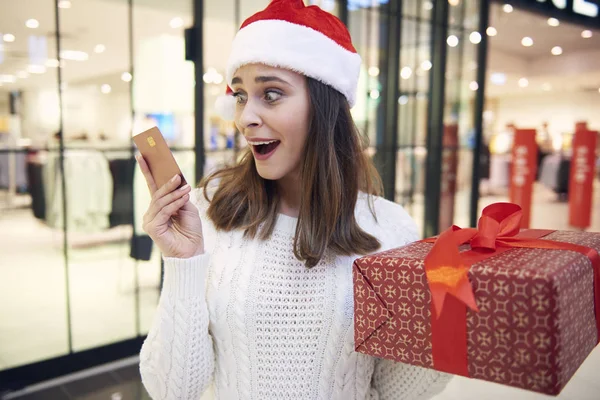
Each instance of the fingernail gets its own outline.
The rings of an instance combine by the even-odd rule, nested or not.
[[[191,185],[187,184],[183,186],[179,189],[182,191],[184,191],[190,187],[190,186]]]
[[[175,182],[178,176],[179,175],[175,175],[172,179],[171,177],[171,182]]]

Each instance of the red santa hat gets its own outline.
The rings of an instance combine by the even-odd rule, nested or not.
[[[352,44],[350,35],[346,27],[338,18],[316,6],[305,6],[302,0],[273,0],[266,8],[245,20],[234,39],[230,56],[226,68],[227,94],[217,100],[216,108],[220,115],[232,121],[235,109],[235,100],[229,87],[237,69],[246,64],[257,63],[292,70],[319,81],[332,87],[344,95],[351,107],[355,104],[361,59]]]

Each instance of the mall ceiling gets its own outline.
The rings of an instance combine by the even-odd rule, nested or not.
[[[489,38],[488,79],[486,95],[491,97],[508,96],[519,96],[524,93],[568,91],[598,92],[600,85],[600,31],[591,31],[576,25],[503,5],[495,2],[491,7],[490,24],[498,34]],[[531,46],[523,46],[524,38],[531,38],[530,42]]]
[[[491,8],[490,25],[497,30],[498,34],[490,39],[491,50],[498,50],[531,61],[541,57],[551,56],[552,47],[559,46],[563,49],[563,55],[571,53],[589,50],[600,50],[600,32],[594,31],[591,38],[582,38],[582,32],[587,29],[560,20],[556,26],[557,21],[548,21],[547,17],[514,8],[512,12],[506,13],[502,4],[494,3]],[[531,37],[534,45],[528,47],[523,46],[521,42],[524,37]]]
[[[582,28],[560,21],[557,27],[549,26],[546,18],[515,9],[510,13],[504,12],[502,4],[493,3],[490,23],[497,31],[497,35],[490,38],[489,73],[506,73],[506,83],[502,85],[489,84],[486,94],[493,96],[514,93],[518,80],[527,76],[530,86],[518,90],[541,90],[545,82],[555,89],[565,84],[565,77],[547,66],[556,64],[558,70],[595,62],[594,68],[578,72],[568,79],[570,88],[587,88],[600,87],[600,65],[595,58],[576,57],[572,55],[600,49],[600,32],[595,31],[590,39],[581,38]],[[128,86],[120,77],[129,67],[128,34],[128,17],[127,0],[62,0],[71,7],[60,9],[61,39],[62,50],[76,51],[69,58],[76,58],[85,53],[87,61],[64,60],[63,79],[70,85],[108,82],[117,90],[128,90]],[[4,59],[0,66],[0,75],[11,75],[16,82],[5,82],[0,90],[31,87],[55,87],[57,79],[53,0],[0,0],[0,32],[14,35],[14,41],[4,43]],[[134,40],[167,34],[182,35],[184,27],[191,25],[191,0],[134,0]],[[236,27],[232,20],[233,0],[217,0],[205,2],[205,15],[211,16],[205,31],[215,36],[207,35],[205,46],[205,60],[225,60],[228,47],[223,45],[224,41],[231,40]],[[29,61],[28,38],[31,34],[46,37],[49,62],[43,74],[26,73]],[[266,4],[266,0],[246,0],[242,2],[242,18]],[[36,28],[26,28],[26,21],[32,18],[37,19],[40,25]],[[525,48],[521,43],[525,36],[533,38],[533,45]],[[554,46],[560,46],[563,53],[559,56],[550,55]],[[104,52],[96,53],[98,43],[104,45]]]

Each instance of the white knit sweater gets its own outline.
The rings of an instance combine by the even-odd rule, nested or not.
[[[284,400],[291,399],[376,400],[427,399],[442,391],[449,379],[448,375],[408,365],[377,359],[354,351],[352,265],[354,257],[326,255],[317,266],[309,270],[293,255],[293,239],[297,219],[279,214],[273,236],[265,242],[243,238],[242,232],[217,232],[205,215],[207,203],[198,189],[191,197],[201,213],[204,231],[206,254],[188,259],[165,258],[164,285],[155,318],[140,355],[140,369],[143,382],[152,399],[199,400],[211,383],[218,400]],[[356,218],[361,227],[382,242],[382,250],[403,245],[419,238],[415,224],[401,206],[378,197],[374,204],[378,222],[374,220],[369,210],[366,195],[361,195],[355,209]]]

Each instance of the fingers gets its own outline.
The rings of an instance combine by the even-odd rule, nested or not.
[[[169,204],[162,208],[155,214],[153,218],[145,217],[145,221],[143,227],[148,234],[152,236],[152,234],[156,228],[162,226],[166,225],[172,216],[179,211],[189,200],[191,194],[187,193],[182,196],[183,197],[178,198]]]
[[[145,218],[149,221],[153,220],[160,211],[167,206],[177,200],[186,195],[190,193],[191,189],[191,185],[186,185],[176,190],[172,191],[161,197],[152,200],[151,204],[146,214]],[[161,192],[163,188],[162,188],[157,191],[155,195],[158,196]],[[168,184],[164,185],[167,186]]]
[[[145,178],[148,188],[152,196],[158,190],[157,186],[147,164],[144,159],[142,155],[136,155],[135,157]]]

